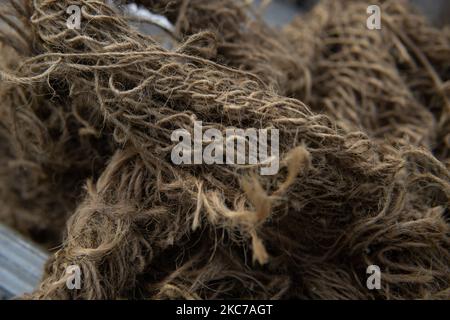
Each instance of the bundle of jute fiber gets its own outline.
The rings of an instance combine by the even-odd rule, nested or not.
[[[380,1],[372,3],[380,6],[382,14],[382,30],[368,30],[365,23],[367,17],[361,13],[368,7],[363,1],[350,0],[337,2],[323,0],[307,17],[300,17],[285,28],[284,32],[291,41],[295,42],[299,53],[308,57],[308,65],[315,80],[316,102],[309,100],[310,94],[305,101],[315,109],[323,111],[347,125],[355,126],[382,140],[393,137],[398,144],[400,141],[416,143],[434,151],[439,158],[445,160],[447,156],[448,106],[448,92],[447,88],[449,64],[450,44],[444,31],[431,26],[407,1]],[[304,99],[304,91],[299,91],[293,96]],[[345,11],[346,15],[335,15],[331,13]],[[338,89],[333,90],[334,83],[339,83]],[[380,94],[385,87],[388,91]],[[303,45],[305,41],[311,45]],[[334,77],[340,80],[335,82]]]
[[[177,35],[182,38],[207,30],[213,33],[217,40],[215,49],[217,56],[207,55],[214,60],[232,67],[252,72],[268,85],[281,94],[287,94],[297,89],[294,79],[307,72],[307,68],[293,49],[290,42],[266,24],[254,9],[251,1],[224,0],[220,1],[200,0],[165,0],[161,1],[147,0],[139,0],[135,2],[154,12],[165,15],[175,26]]]
[[[73,108],[54,95],[51,88],[42,90],[41,95],[35,95],[25,87],[10,88],[13,84],[3,81],[1,86],[0,131],[1,164],[0,173],[0,199],[1,205],[0,216],[1,220],[43,245],[50,248],[60,245],[66,221],[69,215],[76,207],[76,203],[80,201],[84,183],[87,178],[96,177],[112,154],[112,143],[107,135],[99,136],[97,130],[102,130],[101,113],[87,105],[78,104]],[[2,29],[7,46],[0,47],[2,69],[9,72],[19,68],[22,61],[33,56],[36,51],[29,46],[32,42],[32,37],[16,18],[22,18],[13,7],[2,7],[0,15],[11,27]],[[31,5],[24,2],[21,6],[11,3],[25,15],[31,16]],[[93,128],[85,118],[97,118],[98,128]],[[60,90],[69,92],[70,88],[61,86],[62,82],[50,84],[59,86]]]
[[[78,118],[78,123],[72,121],[75,130],[80,130],[83,147],[66,144],[76,156],[67,158],[67,152],[49,152],[52,139],[66,139],[65,135],[50,138],[49,130],[54,134],[55,126],[60,126],[59,122],[53,123],[51,128],[40,120],[42,128],[47,132],[41,134],[41,144],[32,139],[24,139],[16,141],[15,145],[20,147],[23,145],[37,149],[33,154],[24,156],[29,164],[34,164],[35,170],[19,177],[24,181],[20,185],[22,189],[35,190],[32,196],[23,196],[24,191],[5,189],[10,195],[2,197],[6,200],[3,220],[7,220],[11,225],[30,236],[36,241],[43,242],[50,247],[57,245],[60,240],[60,230],[67,217],[67,213],[72,211],[75,203],[79,201],[80,187],[85,178],[99,171],[97,166],[103,166],[105,160],[111,154],[109,144],[97,135],[98,129],[91,126],[83,120],[83,116],[96,117],[95,111],[77,111],[89,107],[81,104],[74,112],[67,116]],[[258,33],[255,28],[251,28],[242,36],[238,36],[238,28],[249,20],[244,9],[249,6],[241,4],[237,6],[235,1],[227,4],[234,9],[224,16],[214,10],[223,12],[223,6],[228,5],[222,1],[221,6],[214,6],[204,15],[213,19],[216,15],[222,21],[231,20],[237,24],[234,28],[234,34],[243,43],[250,42],[244,38],[254,39],[249,32]],[[215,33],[203,33],[201,38],[192,37],[185,43],[185,47],[204,57],[209,57],[224,61],[224,54],[218,53],[221,57],[217,59],[214,47],[224,47],[223,41],[217,46],[215,40],[222,31],[212,29]],[[262,67],[268,68],[265,75],[285,74],[275,70],[276,67],[268,63],[272,58],[268,55],[273,55],[280,58],[284,55],[280,52],[274,55],[273,51],[258,45],[258,41],[253,41],[254,48],[247,47],[244,51],[251,51],[250,56],[256,56],[255,51],[264,61],[257,59],[235,59],[235,61],[246,61],[247,66],[255,72]],[[27,28],[22,28],[14,23],[15,14],[13,8],[22,10],[16,5],[1,14],[12,27],[12,31],[17,32],[23,36],[6,35],[3,39],[16,39],[12,44],[23,56],[31,56],[31,50],[28,46],[32,42],[26,34]],[[38,102],[34,112],[39,119],[43,113],[47,118],[60,120],[58,117],[48,117],[48,109],[54,108],[46,106],[51,103],[45,97],[42,104]],[[19,174],[5,165],[5,186],[11,185],[11,180],[16,180]],[[16,219],[17,214],[11,215],[6,208],[19,211],[20,204],[36,209],[24,211],[24,215]],[[194,22],[194,18],[191,23],[198,29],[212,28],[213,23],[207,20]],[[92,155],[88,144],[100,142],[106,147],[97,154]],[[43,196],[43,192],[36,192],[36,190],[54,188],[49,194],[61,194],[48,199]],[[51,154],[53,158],[49,160],[36,158],[36,152],[43,154]],[[71,179],[60,179],[62,175],[70,175],[74,172],[78,173]],[[94,166],[85,160],[94,158],[98,160]],[[3,120],[10,126],[12,122],[6,116]],[[228,30],[232,30],[233,22],[225,25]],[[184,30],[182,36],[189,35],[192,31]],[[202,47],[194,45],[196,41],[202,41]],[[38,204],[38,200],[50,203],[50,205]],[[9,105],[25,104],[20,101]],[[271,86],[278,86],[273,79]],[[23,154],[12,158],[24,158]],[[23,10],[30,11],[29,7],[25,6]],[[264,30],[269,30],[268,26],[260,28]],[[263,25],[260,21],[253,25]],[[206,5],[200,1],[197,5]],[[271,43],[276,41],[273,35]],[[212,50],[212,54],[208,54],[208,50]],[[268,79],[263,74],[261,78]],[[56,198],[60,200],[57,206]],[[296,69],[290,67],[291,72]],[[28,112],[27,109],[20,112]]]
[[[418,101],[403,80],[397,68],[396,61],[391,54],[392,48],[386,40],[391,34],[390,28],[386,27],[375,31],[368,29],[366,25],[367,15],[363,14],[367,8],[366,2],[349,0],[351,1],[322,1],[317,6],[309,19],[317,22],[326,17],[326,22],[322,23],[321,36],[321,45],[314,54],[316,67],[312,81],[313,98],[309,104],[314,110],[328,114],[341,125],[351,130],[363,130],[374,140],[391,144],[418,145],[430,149],[434,139],[434,118],[430,111]],[[380,4],[383,15],[386,15],[384,8],[390,1]],[[344,14],[330,14],[335,12],[341,12]],[[295,36],[295,31],[290,30]]]
[[[169,51],[148,37],[131,28],[123,18],[105,2],[85,0],[77,2],[83,6],[82,17],[90,21],[80,31],[67,29],[65,10],[71,1],[35,1],[28,11],[16,0],[16,16],[30,22],[31,55],[15,70],[1,70],[2,82],[7,83],[1,99],[14,112],[23,108],[33,113],[40,109],[35,97],[50,100],[58,109],[86,111],[74,121],[82,129],[95,130],[97,138],[107,140],[113,154],[104,168],[94,172],[100,177],[87,180],[83,200],[70,217],[62,246],[49,261],[43,282],[31,298],[422,298],[449,298],[450,228],[444,217],[450,199],[450,175],[447,169],[427,151],[408,144],[399,149],[376,143],[364,133],[340,126],[325,115],[313,112],[300,101],[282,96],[254,75],[194,54],[213,39],[208,31],[194,35],[177,49]],[[192,133],[195,120],[203,121],[204,128],[214,128],[222,132],[231,127],[279,130],[282,167],[277,175],[260,177],[258,166],[192,165],[175,165],[169,157],[175,144],[171,139],[172,130],[183,128]],[[383,287],[372,292],[366,288],[366,267],[377,264],[383,272]],[[82,271],[83,284],[81,290],[69,290],[66,285],[67,265],[79,265]],[[27,101],[18,106],[3,97],[21,96]],[[78,140],[83,130],[70,131]],[[14,43],[22,41],[23,35],[17,34]],[[7,126],[5,138],[12,136]]]
[[[318,57],[321,53],[325,44],[323,40],[325,28],[329,20],[329,16],[334,12],[323,10],[323,6],[317,5],[307,14],[295,17],[293,21],[282,28],[282,36],[286,37],[287,41],[290,42],[293,49],[301,60],[303,65],[306,70],[303,75],[299,75],[290,81],[296,83],[296,87],[292,87],[293,90],[289,92],[290,95],[308,104],[312,103],[312,77],[317,74],[316,70],[317,66]]]
[[[445,31],[434,27],[421,15],[412,8],[401,2],[392,1],[385,7],[383,19],[384,23],[392,31],[393,53],[399,70],[404,80],[419,101],[431,111],[435,117],[437,129],[437,141],[433,147],[435,155],[443,160],[450,159],[450,39]]]

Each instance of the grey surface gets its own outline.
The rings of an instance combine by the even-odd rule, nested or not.
[[[286,0],[279,0],[275,1],[272,1],[267,8],[264,14],[264,17],[267,22],[268,23],[273,26],[278,27],[285,25],[287,23],[291,22],[294,17],[301,12],[302,7],[296,4],[292,1]],[[257,5],[262,1],[259,0],[254,3]]]
[[[46,253],[42,250],[26,240],[14,231],[0,224],[0,299],[9,299],[33,291],[41,278],[44,264],[48,257]]]
[[[449,24],[450,20],[450,0],[409,0],[417,7],[427,16],[429,20],[437,25]]]

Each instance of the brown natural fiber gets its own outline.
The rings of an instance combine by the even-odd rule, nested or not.
[[[202,55],[216,61],[239,69],[249,71],[260,77],[263,81],[281,94],[287,94],[292,91],[292,87],[296,83],[292,80],[305,71],[302,64],[298,63],[299,57],[287,39],[278,36],[277,32],[268,27],[261,19],[261,17],[256,10],[252,9],[251,1],[233,1],[187,0],[176,1],[168,0],[139,0],[135,2],[142,5],[153,11],[166,16],[175,26],[178,37],[183,38],[207,30],[213,33],[216,39],[215,46],[209,46],[216,54]]]
[[[437,132],[437,139],[434,149],[435,155],[443,160],[450,158],[450,88],[449,84],[450,78],[450,39],[447,32],[431,27],[427,22],[425,18],[418,14],[410,14],[402,3],[392,2],[386,9],[389,13],[385,21],[392,30],[394,37],[396,52],[394,56],[403,78],[417,99],[433,113],[436,119]],[[411,7],[409,12],[415,12]]]
[[[342,6],[326,0],[305,21],[296,35],[296,22],[279,35],[256,18],[238,1],[170,1],[171,6],[151,1],[139,1],[153,12],[164,12],[175,25],[180,45],[171,51],[131,27],[122,14],[103,1],[12,0],[0,17],[10,25],[0,54],[12,58],[1,66],[0,142],[2,170],[0,200],[6,209],[1,218],[46,243],[57,244],[62,224],[68,218],[63,242],[47,264],[46,273],[39,289],[28,297],[38,299],[172,298],[199,299],[253,298],[364,299],[450,298],[450,226],[448,222],[450,191],[450,169],[432,154],[436,139],[443,136],[443,127],[433,128],[441,119],[445,104],[427,105],[433,93],[415,93],[420,87],[398,69],[398,51],[384,45],[397,42],[409,47],[401,35],[394,38],[394,30],[379,34],[364,30],[366,13],[356,1],[349,1],[340,15],[327,15],[326,11]],[[202,121],[204,128],[236,128],[279,129],[282,169],[275,176],[260,176],[258,166],[194,165],[175,166],[170,159],[172,130],[183,128],[192,133],[194,121]],[[66,28],[68,4],[81,5],[83,18],[89,21],[79,31]],[[366,286],[366,266],[377,264],[382,271],[382,289],[370,291]],[[68,290],[66,266],[79,265],[82,272],[82,289]],[[431,66],[447,63],[438,53],[424,46]],[[288,39],[305,39],[304,48]],[[399,15],[408,19],[412,11],[393,12]],[[311,108],[289,95],[306,100]],[[314,37],[306,35],[310,24]],[[34,232],[51,232],[44,237]],[[440,156],[446,153],[439,144]],[[394,6],[390,0],[382,6]]]
[[[366,3],[353,0],[344,1],[322,1],[306,18],[300,17],[284,30],[287,37],[298,46],[296,50],[306,59],[311,74],[316,76],[313,81],[309,78],[304,91],[299,91],[294,94],[318,111],[326,113],[348,128],[362,129],[374,139],[389,140],[390,144],[409,143],[420,145],[434,151],[439,158],[445,160],[448,156],[448,113],[450,102],[448,94],[450,44],[445,32],[432,27],[405,1],[376,1],[381,8],[383,28],[375,32],[366,28],[366,15],[361,14],[367,7]],[[314,91],[316,100],[311,99],[310,91]],[[346,15],[337,15],[333,13],[346,11]]]

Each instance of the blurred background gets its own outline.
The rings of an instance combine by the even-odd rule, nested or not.
[[[271,25],[280,26],[291,20],[299,12],[305,12],[311,9],[319,0],[272,0],[265,14],[266,19]],[[438,26],[442,26],[450,23],[450,0],[409,0],[425,14],[432,23]],[[255,0],[255,4],[267,3],[269,1],[261,0]],[[367,0],[368,5],[372,4],[369,0]]]

